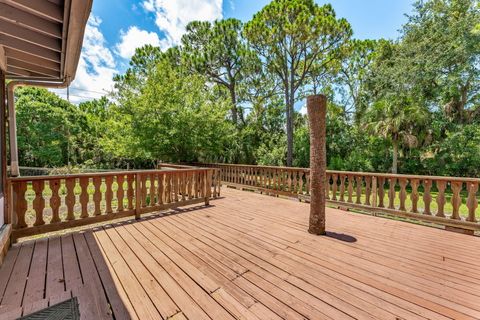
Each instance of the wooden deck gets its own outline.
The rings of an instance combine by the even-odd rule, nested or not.
[[[0,319],[12,319],[74,296],[78,297],[82,319],[234,319],[480,319],[480,238],[453,233],[403,222],[329,209],[327,218],[328,236],[317,237],[307,233],[308,204],[235,190],[225,189],[222,198],[211,202],[211,206],[172,211],[177,214],[150,217],[141,221],[120,224],[96,230],[59,237],[44,238],[19,244],[11,248],[0,271]]]

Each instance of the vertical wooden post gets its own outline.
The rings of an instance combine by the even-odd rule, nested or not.
[[[371,205],[373,208],[377,207],[378,190],[377,183],[377,178],[378,177],[374,176],[372,178],[372,200]]]
[[[319,235],[325,234],[325,207],[326,169],[326,115],[327,105],[326,96],[322,95],[312,95],[307,98],[307,107],[310,135],[310,189],[311,195],[310,206],[309,233]]]
[[[11,187],[7,181],[7,168],[6,145],[6,119],[7,115],[6,110],[6,97],[7,99],[6,85],[5,72],[0,69],[0,200],[3,199],[3,208],[0,208],[0,212],[3,212],[3,222],[6,224],[11,222],[11,211],[13,204],[11,201]],[[2,205],[2,201],[0,201],[0,206]]]
[[[205,191],[205,205],[209,206],[209,201],[211,196],[212,186],[212,180],[213,170],[210,169],[206,171],[206,174]]]

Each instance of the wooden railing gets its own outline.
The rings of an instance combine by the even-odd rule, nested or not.
[[[39,176],[8,178],[10,196],[9,207],[14,239],[22,237],[131,216],[139,217],[143,213],[178,207],[203,202],[208,205],[210,198],[217,198],[220,194],[219,170],[208,168],[196,168],[194,169],[162,170],[130,171],[53,176]]]
[[[327,191],[326,198],[329,203],[344,207],[350,207],[376,213],[386,213],[431,222],[450,227],[456,227],[468,230],[480,230],[478,203],[478,192],[480,179],[472,178],[370,173],[337,171],[327,171]],[[267,193],[294,197],[308,201],[310,193],[309,187],[310,173],[309,169],[300,168],[241,165],[217,164],[200,164],[205,167],[211,167],[220,169],[221,180],[227,185],[238,186],[245,189],[251,188]]]

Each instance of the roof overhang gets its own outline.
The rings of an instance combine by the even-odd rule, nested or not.
[[[14,80],[37,81],[57,83],[69,83],[74,79],[81,51],[85,29],[92,5],[92,0],[0,0],[0,67],[6,74],[6,78]]]

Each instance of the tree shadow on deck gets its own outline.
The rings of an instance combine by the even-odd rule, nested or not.
[[[353,243],[357,241],[358,240],[354,237],[346,234],[333,232],[327,231],[326,234],[327,237],[332,238],[336,240],[342,241],[344,242]]]

